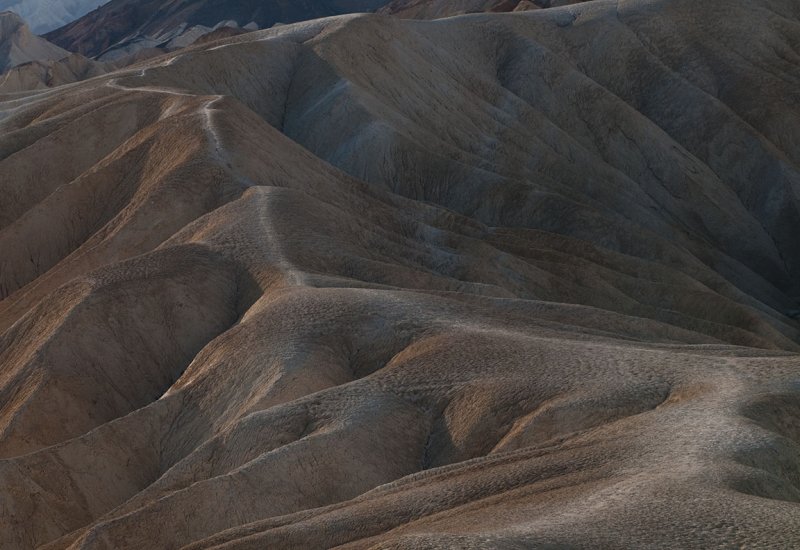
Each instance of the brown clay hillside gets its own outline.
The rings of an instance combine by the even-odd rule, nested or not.
[[[800,7],[791,0],[601,0],[552,9],[418,21],[373,15],[346,16],[284,26],[206,44],[85,82],[0,100],[0,547],[66,549],[155,548],[636,548],[785,547],[800,539],[800,368],[798,197],[800,186]]]

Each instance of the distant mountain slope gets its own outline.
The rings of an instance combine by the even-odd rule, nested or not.
[[[84,80],[92,77],[102,75],[110,69],[108,65],[91,60],[79,54],[71,53],[67,57],[57,60],[32,61],[15,67],[0,75],[0,93],[16,93],[55,87]]]
[[[33,34],[28,26],[17,14],[10,12],[0,12],[0,74],[16,66],[33,61],[46,61],[62,59],[68,56],[69,52]]]
[[[60,27],[73,21],[106,2],[108,0],[0,0],[0,11],[5,10],[14,12],[27,21],[34,33],[41,34]]]
[[[100,55],[114,45],[130,42],[145,37],[158,39],[159,37],[170,38],[185,28],[197,25],[212,27],[226,20],[233,20],[241,27],[253,22],[260,28],[270,27],[276,23],[287,23],[352,12],[372,11],[386,3],[386,0],[240,0],[236,2],[227,2],[223,0],[113,0],[101,8],[47,35],[48,39],[66,49],[94,57]]]

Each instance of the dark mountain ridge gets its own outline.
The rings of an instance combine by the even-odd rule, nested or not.
[[[143,36],[167,36],[176,29],[198,25],[213,26],[223,21],[232,20],[242,27],[254,22],[259,28],[268,28],[277,23],[287,23],[354,12],[366,12],[373,11],[385,4],[385,0],[240,0],[233,2],[226,0],[114,0],[66,26],[48,33],[45,38],[66,49],[92,57],[97,57],[114,45]]]

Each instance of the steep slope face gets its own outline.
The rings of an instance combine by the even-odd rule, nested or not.
[[[77,19],[108,1],[106,0],[60,0],[56,2],[49,0],[0,0],[0,11],[12,11],[28,22],[33,32],[37,34],[42,34],[63,26]]]
[[[792,317],[800,269],[798,53],[800,7],[788,0],[641,0],[425,21],[373,16],[348,16],[284,26],[193,48],[137,68],[0,104],[0,235],[0,523],[0,546],[63,548],[277,548],[780,547],[800,538],[799,325]]]
[[[0,16],[0,94],[16,93],[54,87],[101,75],[109,71],[110,67],[62,49],[33,34],[25,22],[16,13],[2,12]]]
[[[15,67],[0,75],[0,94],[17,93],[55,87],[80,81],[104,74],[110,70],[107,65],[90,60],[78,54],[70,54],[63,59],[46,61],[32,61]]]
[[[48,39],[65,48],[91,57],[98,56],[113,46],[143,39],[159,41],[172,38],[187,27],[198,25],[213,27],[221,22],[230,20],[234,21],[241,27],[255,22],[259,29],[269,27],[277,23],[287,23],[352,12],[372,11],[383,4],[384,0],[307,0],[300,2],[293,0],[247,0],[232,2],[217,0],[113,0],[96,11],[47,35]]]
[[[62,59],[68,56],[68,52],[33,34],[23,20],[17,15],[11,12],[0,12],[0,74],[16,66],[33,61],[46,61]]]

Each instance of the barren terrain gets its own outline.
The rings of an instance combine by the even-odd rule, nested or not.
[[[793,0],[596,0],[567,6],[419,21],[376,15],[340,16],[280,27],[205,43],[110,74],[49,90],[0,96],[0,547],[66,549],[157,548],[786,548],[800,543],[800,157],[800,4]]]

